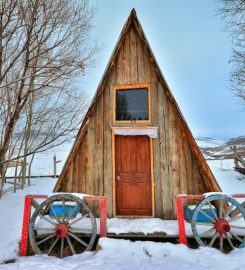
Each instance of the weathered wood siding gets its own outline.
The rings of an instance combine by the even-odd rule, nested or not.
[[[93,106],[88,118],[87,124],[81,132],[83,135],[76,149],[74,156],[61,176],[61,185],[58,191],[67,191],[80,192],[98,195],[106,195],[108,200],[108,217],[113,216],[113,150],[112,131],[110,127],[120,125],[126,126],[122,123],[113,123],[113,93],[115,85],[134,84],[150,84],[150,89],[152,106],[151,117],[152,121],[149,125],[159,128],[158,138],[153,140],[153,156],[155,192],[155,216],[166,219],[171,219],[176,218],[175,201],[175,196],[182,193],[191,194],[201,194],[211,190],[208,180],[204,177],[200,167],[200,160],[194,152],[190,143],[192,139],[187,127],[168,92],[167,87],[157,69],[154,61],[152,61],[152,56],[142,36],[137,31],[137,24],[134,22],[127,31],[119,45],[110,66],[108,74],[98,93],[97,99]],[[134,124],[126,124],[129,126]],[[142,125],[138,123],[136,125]]]

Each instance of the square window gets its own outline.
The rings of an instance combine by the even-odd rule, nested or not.
[[[138,88],[136,89],[130,89],[116,90],[116,121],[144,121],[149,120],[148,96],[148,89],[146,88]]]

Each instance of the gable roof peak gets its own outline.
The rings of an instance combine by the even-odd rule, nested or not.
[[[133,8],[130,13],[130,16],[128,17],[137,17],[136,11],[135,8]]]

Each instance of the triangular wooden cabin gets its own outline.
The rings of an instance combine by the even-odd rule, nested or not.
[[[77,192],[107,196],[107,207],[108,217],[123,216],[151,216],[166,219],[176,219],[175,198],[177,194],[200,194],[221,190],[199,149],[177,104],[162,74],[137,17],[134,8],[125,24],[90,107],[79,131],[72,149],[65,164],[55,188],[55,192]]]

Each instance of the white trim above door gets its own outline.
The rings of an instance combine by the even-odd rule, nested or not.
[[[112,129],[115,135],[130,136],[141,135],[145,135],[151,138],[157,138],[158,136],[158,127],[112,127]]]

